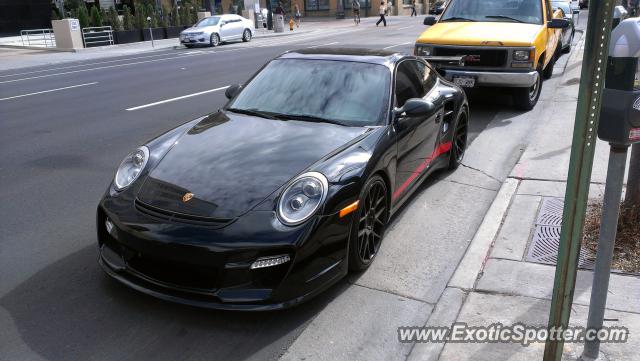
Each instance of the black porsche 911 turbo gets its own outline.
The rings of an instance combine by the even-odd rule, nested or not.
[[[97,214],[99,261],[106,273],[126,285],[153,296],[180,303],[218,309],[261,310],[286,308],[316,295],[352,271],[362,271],[370,265],[379,250],[389,218],[418,187],[422,180],[435,169],[458,167],[466,150],[469,110],[464,91],[443,79],[424,59],[398,53],[357,49],[315,49],[287,52],[268,63],[243,86],[232,86],[225,91],[230,102],[217,112],[186,123],[140,146],[122,161],[113,180],[99,204]]]

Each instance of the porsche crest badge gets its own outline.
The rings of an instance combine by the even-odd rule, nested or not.
[[[194,194],[190,192],[187,193],[182,196],[182,201],[186,203],[187,202],[191,200],[194,196]]]

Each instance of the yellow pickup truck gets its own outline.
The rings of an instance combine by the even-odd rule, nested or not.
[[[458,62],[437,64],[438,70],[445,78],[464,88],[483,87],[511,87],[516,108],[524,110],[531,110],[539,99],[543,79],[551,78],[554,64],[562,49],[560,30],[570,25],[563,17],[560,11],[554,12],[549,0],[451,0],[438,20],[432,16],[425,17],[424,24],[431,26],[421,34],[415,45],[415,56],[439,58],[448,57],[462,59]]]

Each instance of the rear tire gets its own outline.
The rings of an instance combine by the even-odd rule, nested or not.
[[[220,39],[219,35],[214,33],[214,34],[211,35],[210,40],[210,45],[211,47],[215,47],[219,45],[220,43]]]
[[[193,48],[193,44],[185,44],[183,45],[187,48]]]
[[[252,36],[251,31],[249,29],[245,29],[243,33],[243,37],[242,38],[243,42],[249,42],[251,40]]]
[[[468,137],[468,115],[464,110],[459,117],[455,125],[455,129],[453,134],[452,147],[450,152],[450,156],[448,168],[452,170],[457,169],[462,162],[467,147]]]
[[[526,88],[516,88],[513,97],[514,102],[517,109],[527,111],[533,109],[539,99],[542,87],[543,79],[542,72],[540,68],[537,69],[538,75],[536,83],[532,87]]]
[[[352,219],[351,230],[349,241],[349,270],[358,272],[367,269],[373,261],[378,252],[384,236],[389,215],[390,202],[385,181],[378,175],[373,175],[365,184],[359,197],[359,206]]]

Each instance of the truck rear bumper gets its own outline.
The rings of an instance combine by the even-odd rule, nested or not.
[[[524,72],[496,72],[478,71],[456,70],[444,69],[444,75],[447,80],[452,81],[454,77],[474,77],[477,85],[482,86],[509,87],[531,87],[536,82],[539,75],[538,71]]]

